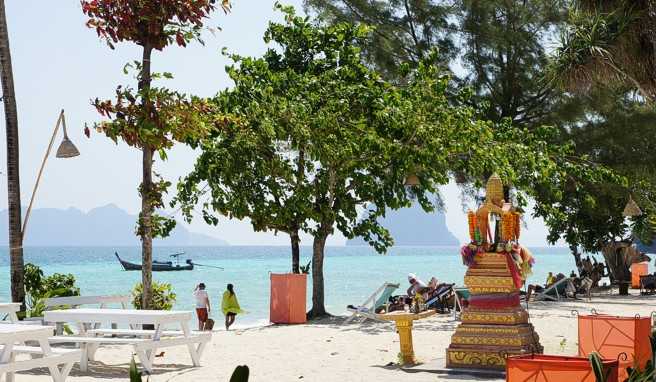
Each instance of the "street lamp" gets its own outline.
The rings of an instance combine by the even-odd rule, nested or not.
[[[62,109],[60,113],[54,130],[46,152],[39,170],[33,190],[28,208],[26,213],[21,232],[22,237],[24,240],[26,228],[32,207],[45,165],[60,127],[62,125],[64,135],[63,139],[58,148],[56,154],[56,158],[72,158],[80,155],[78,150],[68,137],[66,129],[64,110]]]

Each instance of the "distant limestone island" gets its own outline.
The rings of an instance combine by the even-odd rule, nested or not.
[[[93,209],[86,213],[76,208],[60,209],[48,208],[34,209],[31,214],[26,232],[25,246],[135,246],[140,245],[139,238],[135,236],[134,231],[137,217],[132,215],[113,204]],[[227,242],[207,235],[190,232],[179,223],[168,238],[162,239],[154,239],[153,244],[157,246],[227,246]],[[7,245],[8,219],[7,210],[2,210],[0,214],[1,245]]]
[[[380,224],[389,230],[393,238],[396,246],[458,246],[460,242],[449,230],[446,224],[446,219],[444,213],[436,211],[432,213],[426,213],[417,202],[411,207],[389,212],[385,218],[379,219]],[[368,245],[362,238],[355,238],[347,241],[346,245]]]

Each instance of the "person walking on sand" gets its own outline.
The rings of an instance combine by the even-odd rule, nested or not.
[[[198,318],[198,330],[201,331],[205,330],[206,323],[209,317],[210,309],[210,302],[206,287],[204,283],[199,283],[194,291],[193,295],[196,302],[196,310]]]
[[[222,300],[222,310],[225,316],[225,323],[226,331],[229,330],[229,327],[234,324],[237,314],[242,313],[242,311],[239,304],[232,284],[227,284],[227,290],[224,292]]]

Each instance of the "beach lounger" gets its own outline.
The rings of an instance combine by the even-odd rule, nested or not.
[[[454,301],[454,306],[453,310],[454,314],[454,320],[458,320],[458,314],[461,314],[464,308],[465,301],[469,299],[470,295],[469,290],[465,287],[458,287],[454,288],[454,292],[455,296]]]
[[[360,305],[356,307],[350,306],[346,309],[353,314],[345,320],[344,324],[350,323],[353,320],[358,317],[362,318],[361,322],[365,321],[367,318],[374,320],[379,321],[376,317],[376,310],[387,303],[392,294],[399,288],[399,284],[395,284],[386,282],[382,285]]]
[[[437,287],[431,298],[426,301],[426,305],[430,308],[439,309],[443,314],[445,310],[449,310],[450,309],[447,303],[447,298],[453,294],[453,286],[456,284],[444,284]]]
[[[535,299],[538,300],[543,300],[560,301],[561,299],[566,297],[566,289],[568,282],[572,282],[572,278],[563,278],[542,291],[542,292],[536,294]]]

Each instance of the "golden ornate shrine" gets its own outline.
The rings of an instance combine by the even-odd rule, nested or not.
[[[511,204],[504,201],[503,186],[500,178],[495,174],[488,181],[486,191],[486,200],[476,212],[469,211],[468,215],[471,243],[461,249],[464,264],[468,266],[464,281],[470,293],[469,304],[464,308],[461,316],[462,322],[457,328],[447,349],[446,363],[447,367],[501,369],[505,368],[505,356],[512,355],[542,353],[543,349],[539,342],[539,338],[532,325],[528,321],[528,313],[520,306],[519,291],[531,271],[533,259],[529,251],[518,243],[520,228],[520,217]],[[490,229],[490,218],[495,225]]]

